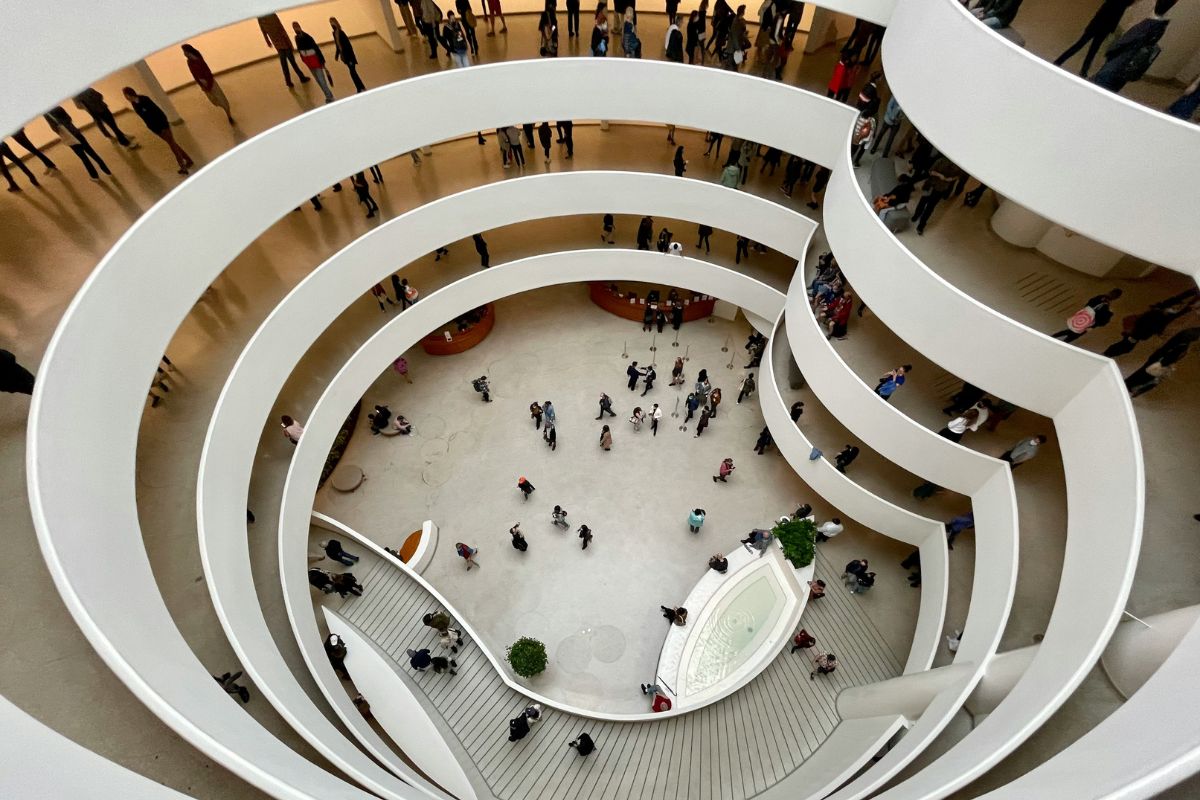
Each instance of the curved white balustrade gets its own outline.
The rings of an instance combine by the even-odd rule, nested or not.
[[[559,59],[556,63],[522,62],[433,75],[385,87],[313,111],[227,153],[178,188],[129,230],[76,297],[51,343],[35,395],[28,450],[31,500],[39,537],[56,583],[81,627],[117,674],[190,741],[276,796],[362,796],[288,751],[228,703],[188,650],[159,598],[140,540],[133,494],[133,456],[144,391],[164,346],[196,297],[262,229],[319,188],[361,167],[397,155],[423,143],[526,118],[580,118],[643,119],[726,131],[836,166],[830,197],[847,169],[845,151],[854,110],[791,88],[730,73],[628,59]],[[112,546],[132,553],[120,598],[96,568]],[[417,130],[405,111],[413,107],[440,108],[462,82],[469,82],[474,102],[451,113],[426,115]],[[141,309],[144,327],[132,331],[108,312],[116,302]],[[629,91],[588,95],[576,89],[596,82],[620,82]],[[202,213],[226,234],[217,239],[187,223]],[[971,380],[1020,403],[1015,384]],[[338,152],[317,154],[306,145],[316,137],[340,141]],[[1122,460],[1112,474],[1140,485],[1140,461],[1132,472]],[[841,248],[854,249],[846,240],[834,247],[856,286],[862,281]],[[772,108],[769,116],[726,115],[726,108]],[[1123,511],[1105,524],[1123,533],[1130,516]],[[1122,446],[1105,455],[1126,457],[1137,450],[1120,436]],[[160,254],[170,246],[175,269],[162,272]],[[102,364],[88,356],[101,341],[110,357]],[[1105,481],[1104,503],[1128,494],[1128,485],[1114,493]],[[535,83],[541,88],[537,98],[516,90]],[[982,317],[974,311],[958,321],[975,325]],[[886,320],[903,336],[895,310]],[[378,129],[392,132],[389,142],[376,139]],[[214,211],[211,196],[229,198]],[[704,105],[685,101],[698,95],[708,98]],[[969,379],[974,374],[942,362]],[[1035,720],[1050,712],[1033,708]],[[102,474],[89,467],[104,462]],[[1020,327],[997,316],[1011,330]],[[901,249],[889,236],[888,248]]]
[[[1140,442],[1129,396],[1113,361],[1059,342],[1013,321],[973,300],[928,269],[887,231],[857,187],[846,150],[840,156],[826,193],[824,214],[827,236],[849,281],[875,314],[915,349],[975,385],[1053,419],[1064,464],[1068,512],[1067,543],[1059,592],[1044,640],[1030,668],[999,707],[973,731],[930,766],[877,797],[892,799],[941,797],[983,773],[1021,743],[1065,701],[1095,663],[1119,619],[1133,581],[1141,538],[1145,487]],[[905,753],[904,740],[857,781],[831,797],[842,800],[860,796],[881,784],[873,776],[897,770]],[[958,656],[961,660],[971,627],[967,625]],[[1000,493],[999,485],[991,484],[984,491]]]
[[[0,797],[28,800],[60,800],[64,798],[101,797],[127,800],[187,800],[187,796],[121,766],[79,745],[33,718],[6,698],[0,696],[0,755],[0,764],[6,765],[0,772]]]
[[[943,523],[904,509],[870,492],[838,470],[826,459],[808,459],[814,444],[805,436],[801,427],[792,422],[778,385],[776,366],[790,351],[783,329],[786,310],[774,327],[759,375],[761,409],[777,448],[797,474],[823,498],[846,516],[880,533],[920,548],[922,575],[920,607],[912,644],[904,670],[905,674],[929,669],[941,641],[948,595],[949,577],[949,559]]]
[[[1106,91],[1024,50],[979,23],[954,0],[907,0],[898,3],[881,48],[889,85],[908,116],[937,147],[975,177],[1021,205],[1080,234],[1154,263],[1193,275],[1200,273],[1200,197],[1200,128]]]

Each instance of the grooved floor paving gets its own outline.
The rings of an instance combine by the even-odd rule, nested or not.
[[[818,550],[815,574],[829,585],[825,598],[809,604],[800,623],[818,639],[818,648],[838,654],[839,670],[810,681],[811,660],[807,654],[782,651],[756,679],[730,697],[692,713],[659,721],[633,722],[597,721],[549,709],[525,740],[509,743],[506,724],[531,702],[505,684],[476,643],[468,639],[457,655],[458,674],[413,673],[420,700],[470,755],[493,795],[501,800],[524,798],[600,800],[633,798],[723,800],[745,800],[782,781],[819,747],[838,724],[834,698],[844,689],[898,676],[902,666],[858,604],[862,599],[843,588],[836,566]],[[440,608],[423,586],[395,566],[366,554],[356,572],[366,592],[341,604],[339,612],[369,636],[408,672],[406,649],[436,648],[436,635],[420,621],[423,613]],[[565,745],[584,730],[597,742],[597,752],[583,759]]]

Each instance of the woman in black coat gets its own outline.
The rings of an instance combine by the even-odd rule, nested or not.
[[[683,155],[684,151],[684,146],[678,146],[673,160],[674,172],[675,176],[682,177],[686,170],[687,161],[685,160]]]

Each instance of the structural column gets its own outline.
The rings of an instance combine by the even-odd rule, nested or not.
[[[183,119],[178,112],[168,94],[145,60],[140,60],[132,65],[144,87],[145,92],[163,111],[172,125],[183,124]]]

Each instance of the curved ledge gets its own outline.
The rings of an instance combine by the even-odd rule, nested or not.
[[[1046,62],[980,24],[954,0],[910,0],[898,3],[881,48],[889,84],[906,113],[935,145],[968,172],[1007,197],[1070,230],[1151,262],[1193,275],[1200,273],[1200,198],[1194,188],[1200,183],[1200,128],[1125,99]],[[1065,176],[1064,164],[1078,167]],[[970,90],[965,90],[965,76],[970,76]]]
[[[1049,338],[978,303],[932,272],[887,231],[857,187],[846,150],[839,158],[826,193],[824,218],[829,240],[850,283],[881,320],[914,348],[971,383],[1054,420],[1066,474],[1068,518],[1066,551],[1058,596],[1044,640],[1034,660],[1011,693],[988,718],[934,763],[878,798],[941,797],[977,777],[1018,746],[1068,698],[1099,657],[1120,616],[1134,576],[1141,537],[1145,487],[1140,443],[1130,400],[1114,362]],[[841,800],[859,796],[881,784],[871,776],[898,771],[910,734],[860,779],[831,797]],[[963,660],[971,629],[968,621],[957,657]],[[982,491],[1002,494],[1000,486],[990,481]],[[953,331],[971,331],[971,336],[947,336]],[[1099,573],[1110,577],[1102,583],[1092,580]],[[1038,364],[1037,374],[1030,373],[1030,363]],[[987,540],[977,534],[977,548]]]
[[[914,513],[875,495],[834,468],[827,459],[809,460],[813,444],[791,420],[779,387],[778,376],[787,355],[787,341],[784,334],[784,313],[775,324],[760,372],[760,405],[777,447],[794,471],[822,497],[845,515],[880,533],[920,548],[922,572],[920,608],[912,645],[904,671],[906,675],[930,668],[940,643],[947,603],[949,580],[949,560],[943,523]]]

